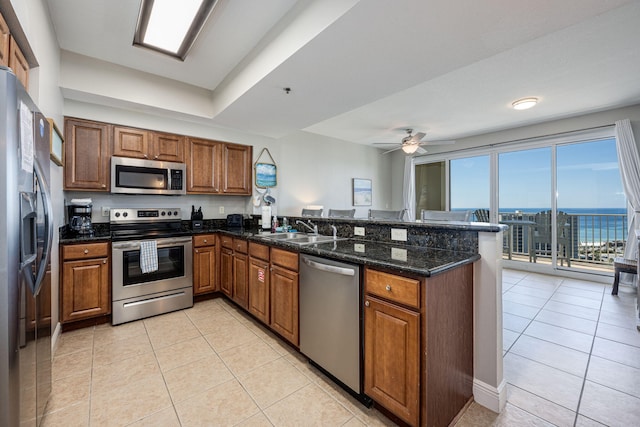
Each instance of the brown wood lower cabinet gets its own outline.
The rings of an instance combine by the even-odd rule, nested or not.
[[[472,396],[473,374],[473,266],[468,264],[431,277],[413,278],[365,268],[364,329],[364,392],[376,402],[410,425],[440,426],[449,425]]]
[[[223,293],[229,297],[232,297],[233,291],[233,249],[223,246],[220,250],[220,289]]]
[[[249,259],[247,254],[235,252],[233,259],[233,290],[232,299],[242,307],[247,309],[248,305],[248,277]]]
[[[418,425],[420,398],[420,313],[375,298],[368,295],[365,298],[365,382],[365,393],[374,400],[411,425]]]
[[[299,285],[298,262],[298,254],[293,252],[286,251],[276,248],[271,248],[270,300],[270,324],[271,328],[294,345],[299,347]]]
[[[249,247],[250,259],[249,257],[248,302],[248,311],[261,321],[268,325],[270,320],[270,270],[269,255],[270,251],[268,246],[250,242]]]
[[[70,322],[109,314],[111,310],[110,285],[110,271],[109,244],[105,242],[62,246],[62,264],[60,286],[60,315],[61,323]]]
[[[194,295],[198,295],[216,291],[218,290],[217,273],[217,267],[218,267],[216,246],[217,236],[214,234],[207,234],[203,235],[193,236],[193,289]]]

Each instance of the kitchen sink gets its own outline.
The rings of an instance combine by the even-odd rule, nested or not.
[[[266,234],[261,234],[260,237],[270,240],[274,240],[301,245],[325,242],[337,240],[343,240],[341,239],[335,239],[331,236],[319,235],[300,233],[270,233]]]

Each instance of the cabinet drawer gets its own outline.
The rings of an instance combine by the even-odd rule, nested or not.
[[[227,236],[222,235],[224,236],[220,236],[220,238],[221,246],[229,249],[233,249],[233,240],[235,240],[231,237]]]
[[[108,256],[109,248],[109,243],[105,242],[100,243],[93,243],[70,245],[63,245],[63,260],[87,259]]]
[[[249,253],[251,257],[260,259],[265,261],[269,261],[269,246],[264,245],[252,242],[249,242]]]
[[[271,248],[271,263],[282,267],[289,270],[297,272],[299,267],[298,262],[298,253],[292,252],[276,248]]]
[[[233,242],[233,249],[237,252],[245,254],[249,253],[248,252],[248,243],[246,240],[234,239]]]
[[[395,275],[374,270],[365,269],[365,292],[371,294],[379,296],[388,300],[416,308],[420,308],[420,281],[418,280]]]
[[[216,244],[216,235],[212,234],[205,234],[203,235],[194,235],[193,239],[193,243],[194,247],[213,246]]]

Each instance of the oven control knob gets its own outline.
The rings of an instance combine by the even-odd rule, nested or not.
[[[173,214],[175,215],[173,216],[176,216],[178,215],[178,212],[176,211],[175,210]]]
[[[120,217],[120,213],[118,212],[116,212],[115,215],[116,218]]]
[[[123,217],[127,217],[128,215],[127,211],[126,213],[125,211],[123,214]]]
[[[169,216],[171,216],[172,212],[170,211],[168,211],[167,214]]]
[[[164,212],[163,210],[161,213],[161,216],[165,216],[166,214],[165,210]]]

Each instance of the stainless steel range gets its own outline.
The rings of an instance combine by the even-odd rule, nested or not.
[[[181,229],[181,212],[179,208],[112,208],[110,212],[110,225],[112,241],[112,324],[115,325],[193,306],[192,275],[192,240],[189,232]]]

